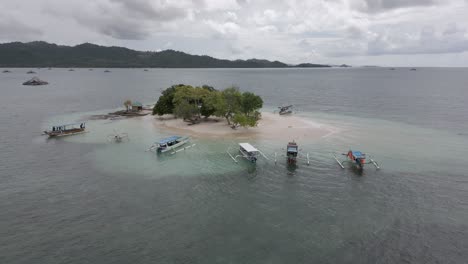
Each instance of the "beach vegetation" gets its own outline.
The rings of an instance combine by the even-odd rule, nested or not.
[[[200,122],[202,117],[207,118],[211,116],[215,116],[225,118],[227,122],[231,127],[235,128],[239,126],[246,127],[251,127],[256,126],[261,117],[259,109],[263,107],[263,101],[261,97],[250,92],[240,92],[239,88],[235,87],[230,87],[220,91],[211,86],[205,85],[198,87],[183,84],[170,87],[164,91],[153,109],[153,114],[161,115],[168,114],[174,114],[175,117],[180,118],[193,124]]]
[[[174,112],[174,107],[175,107],[173,102],[174,98],[174,95],[176,91],[176,88],[180,86],[185,86],[182,84],[178,84],[180,85],[174,85],[164,90],[158,100],[153,109],[153,115],[157,115],[161,116],[165,114],[173,114]]]

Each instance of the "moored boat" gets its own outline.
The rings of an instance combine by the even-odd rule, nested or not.
[[[290,105],[286,106],[282,106],[278,107],[279,109],[279,113],[280,115],[291,114],[293,112],[292,109],[293,105]]]
[[[157,153],[164,153],[177,148],[184,145],[190,141],[190,137],[175,136],[171,136],[160,140],[160,141],[155,143],[150,149],[152,149],[156,148]]]
[[[256,163],[258,156],[259,150],[252,146],[251,144],[247,143],[239,143],[239,151],[245,159],[246,159],[252,162],[252,163]]]
[[[85,123],[80,123],[78,124],[69,124],[65,125],[53,126],[51,130],[47,130],[43,133],[47,135],[50,137],[58,137],[72,135],[84,133],[86,133],[85,128],[86,130]]]
[[[291,165],[296,164],[298,153],[298,144],[293,141],[294,142],[289,142],[287,146],[287,154],[286,152],[287,158],[287,163]]]
[[[361,152],[362,151],[356,151],[350,150],[346,153],[342,153],[342,155],[346,156],[348,160],[342,161],[338,160],[338,158],[334,154],[334,158],[340,166],[340,167],[344,169],[344,163],[348,162],[354,164],[359,170],[363,169],[365,164],[370,164],[375,165],[376,169],[380,169],[380,167],[376,161],[369,157],[369,161],[366,161],[366,154]]]
[[[48,82],[41,80],[37,77],[33,77],[33,78],[23,83],[23,85],[30,85],[34,86],[39,85],[47,85],[48,83]]]

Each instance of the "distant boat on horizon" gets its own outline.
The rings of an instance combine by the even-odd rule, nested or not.
[[[26,73],[28,74],[35,74],[37,73],[31,70]]]
[[[67,71],[74,71],[74,69],[70,69]]]
[[[410,71],[416,71],[416,68],[411,68]]]
[[[110,70],[106,70],[103,72],[107,73],[112,72]]]

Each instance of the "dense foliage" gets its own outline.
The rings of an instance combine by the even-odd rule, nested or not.
[[[278,61],[273,61],[253,59],[247,60],[234,60],[234,61],[219,59],[207,56],[192,55],[177,51],[171,50],[167,50],[159,52],[149,52],[137,51],[126,48],[118,47],[107,47],[86,43],[71,47],[38,41],[26,43],[16,42],[0,44],[0,67],[121,67],[125,68],[132,67],[149,67],[176,68],[270,68],[291,67],[286,64]],[[326,65],[314,65],[311,67],[329,67]]]
[[[256,126],[261,117],[259,110],[263,105],[263,101],[261,97],[250,92],[245,92],[241,93],[237,87],[230,87],[222,91],[219,91],[210,86],[195,87],[181,84],[170,87],[163,91],[161,96],[153,109],[153,114],[161,115],[168,114],[173,114],[177,117],[181,118],[192,123],[198,123],[202,117],[207,118],[212,115],[225,118],[229,125],[234,128],[238,126]]]

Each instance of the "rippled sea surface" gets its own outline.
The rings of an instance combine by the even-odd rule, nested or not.
[[[33,76],[25,73],[30,69],[10,69],[12,73],[0,73],[0,263],[466,263],[468,256],[468,68],[418,68],[416,72],[405,68],[352,68],[348,69],[150,69],[147,73],[140,69],[114,69],[108,74],[102,69],[74,69],[34,69],[39,77],[49,82],[47,86],[24,86],[20,84]],[[171,132],[151,125],[150,119],[106,120],[89,120],[87,134],[47,141],[40,133],[50,125],[86,120],[93,114],[103,114],[120,107],[125,98],[154,104],[163,88],[180,83],[196,85],[208,84],[220,89],[233,85],[260,94],[265,102],[264,111],[272,111],[280,104],[298,105],[298,115],[331,131],[327,136],[298,142],[303,154],[310,153],[310,166],[302,158],[297,168],[288,168],[283,157],[276,162],[261,159],[255,167],[245,162],[234,164],[225,151],[237,143],[235,139],[194,139],[195,148],[162,158],[145,151],[152,143]],[[349,166],[342,170],[332,157],[332,152],[341,153],[351,148],[368,153],[382,165],[380,171],[368,165],[362,173]],[[287,142],[252,139],[252,143],[272,158],[275,152],[281,154]],[[111,144],[105,138],[115,130],[130,133],[130,142]]]

